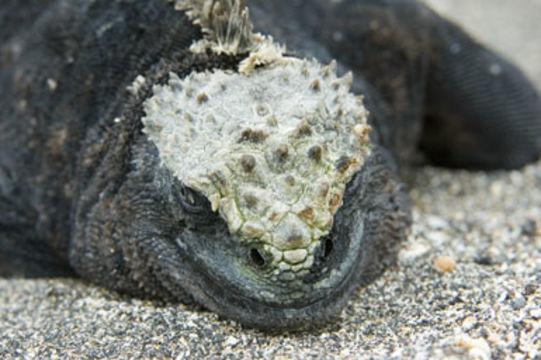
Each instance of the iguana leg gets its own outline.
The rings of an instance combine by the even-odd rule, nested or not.
[[[495,169],[500,168],[516,168],[539,158],[541,151],[541,99],[531,84],[518,68],[505,59],[477,43],[456,26],[435,15],[430,26],[431,49],[430,66],[427,80],[425,117],[420,146],[430,160],[437,164],[454,167]]]

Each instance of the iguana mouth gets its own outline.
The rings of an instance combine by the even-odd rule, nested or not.
[[[229,234],[225,221],[215,214],[216,224],[208,226],[209,233],[196,232],[197,228],[179,235],[178,244],[182,249],[191,279],[188,285],[176,280],[176,286],[186,286],[185,291],[193,295],[196,301],[209,309],[249,326],[272,331],[283,329],[302,329],[310,325],[324,323],[337,316],[349,294],[357,288],[358,279],[363,273],[358,269],[363,263],[365,235],[364,228],[366,217],[362,209],[358,207],[358,199],[362,189],[354,189],[356,177],[348,185],[347,197],[344,204],[336,214],[333,228],[316,251],[316,259],[305,275],[302,271],[292,272],[278,269],[278,276],[268,276],[274,274],[272,264],[261,264],[252,258],[251,250],[255,248],[254,243],[245,243],[237,237]],[[286,280],[282,275],[293,276]]]
[[[196,234],[186,234],[182,244],[183,250],[189,253],[191,272],[196,279],[197,289],[190,289],[189,293],[193,294],[197,302],[212,310],[250,326],[271,331],[277,331],[281,329],[301,329],[321,323],[327,322],[338,315],[350,293],[357,288],[358,279],[361,273],[358,269],[362,263],[364,230],[363,223],[365,219],[360,209],[352,210],[356,197],[350,197],[336,215],[335,224],[329,235],[335,247],[329,250],[329,244],[322,240],[320,251],[321,258],[316,261],[308,275],[299,276],[292,281],[283,281],[278,277],[274,280],[265,277],[259,265],[251,262],[249,251],[251,244],[236,252],[226,252],[221,245],[229,241],[238,243],[239,239],[211,239],[212,243],[221,248],[209,250],[206,243],[204,251],[199,247],[202,241]],[[351,226],[351,222],[360,220],[360,226]],[[226,231],[226,226],[222,223],[222,229]]]
[[[221,282],[208,277],[204,288],[205,299],[200,299],[201,303],[210,309],[248,326],[270,331],[279,331],[283,329],[294,330],[302,330],[328,322],[338,316],[349,296],[358,286],[350,286],[354,282],[356,265],[356,263],[326,293],[321,293],[316,296],[309,294],[303,299],[289,302],[263,302],[259,299],[249,296],[230,287]]]

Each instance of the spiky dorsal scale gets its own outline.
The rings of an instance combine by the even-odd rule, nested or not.
[[[217,53],[236,54],[252,51],[254,44],[254,38],[252,33],[253,25],[250,19],[248,9],[243,0],[169,0],[175,2],[175,7],[177,10],[186,11],[187,16],[196,24],[201,27],[205,35],[205,39],[193,48],[198,51],[208,48]]]

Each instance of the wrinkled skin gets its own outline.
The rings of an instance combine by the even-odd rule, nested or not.
[[[152,94],[152,84],[166,82],[171,70],[182,76],[207,69],[235,69],[243,56],[194,55],[186,50],[202,33],[165,0],[140,1],[80,0],[5,1],[0,5],[0,89],[0,274],[7,276],[80,276],[106,287],[130,294],[198,304],[250,326],[273,331],[308,328],[336,317],[352,291],[374,279],[395,260],[399,243],[406,236],[410,222],[410,202],[398,175],[398,167],[424,160],[445,166],[490,169],[519,167],[538,158],[541,150],[541,99],[519,70],[507,61],[476,44],[460,30],[415,1],[343,1],[335,4],[328,1],[248,1],[256,30],[273,35],[297,56],[316,57],[325,64],[336,57],[340,69],[354,71],[354,92],[365,94],[365,103],[371,114],[373,148],[371,157],[347,187],[343,205],[335,216],[333,227],[302,287],[292,289],[286,284],[268,284],[263,276],[264,263],[250,255],[252,249],[239,244],[201,194],[191,194],[195,202],[188,201],[187,189],[160,162],[158,151],[142,132],[142,102]],[[126,89],[140,73],[148,80],[135,96]],[[322,288],[314,285],[328,278],[332,286]],[[497,64],[497,74],[486,70]]]

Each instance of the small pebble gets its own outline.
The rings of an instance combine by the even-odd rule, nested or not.
[[[535,221],[530,219],[529,219],[522,225],[521,232],[522,234],[528,236],[533,236],[536,234],[537,230],[537,225]]]
[[[481,338],[473,338],[465,334],[458,337],[457,346],[468,350],[469,358],[474,359],[478,359],[487,360],[491,359],[491,350],[489,345],[487,341]]]
[[[493,264],[493,260],[490,256],[486,255],[481,255],[474,258],[474,262],[479,265],[485,266],[489,266]]]
[[[433,229],[438,230],[445,229],[449,228],[449,223],[445,220],[439,217],[435,216],[427,216],[426,220],[429,226]]]
[[[225,342],[226,345],[231,347],[235,347],[240,341],[239,339],[233,336],[229,336]]]
[[[401,262],[405,262],[406,263],[411,262],[420,257],[426,255],[430,251],[430,247],[422,242],[417,241],[413,242],[402,250],[399,254],[399,258]]]
[[[535,293],[538,287],[538,285],[533,283],[529,283],[531,284],[527,284],[524,288],[523,294],[526,296],[527,296],[531,295]]]
[[[448,273],[452,272],[456,268],[456,264],[453,258],[449,256],[439,256],[434,259],[434,268],[442,273]]]
[[[448,239],[448,235],[446,233],[439,231],[431,231],[426,234],[426,238],[431,241],[434,245],[440,245]]]
[[[494,197],[498,197],[502,196],[503,190],[504,185],[502,181],[496,181],[490,185],[490,192]]]
[[[531,309],[529,313],[532,318],[536,320],[541,320],[541,308],[537,308],[539,309]]]
[[[519,295],[511,301],[511,306],[514,310],[518,310],[522,308],[526,305],[526,301],[525,298],[521,295]]]

